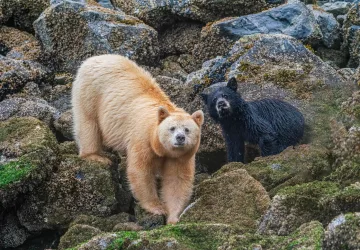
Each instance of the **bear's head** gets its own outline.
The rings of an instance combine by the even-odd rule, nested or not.
[[[159,122],[157,135],[160,143],[165,152],[163,153],[167,156],[173,157],[177,157],[186,153],[191,152],[196,152],[199,146],[201,133],[201,127],[203,123],[204,119],[204,113],[200,110],[196,111],[191,115],[183,111],[171,112],[171,113],[164,107],[159,107],[158,112],[158,120]]]
[[[223,120],[235,118],[239,118],[239,115],[241,115],[242,111],[245,107],[245,101],[241,97],[239,93],[237,93],[237,81],[233,76],[228,82],[226,86],[218,88],[209,94],[201,93],[202,98],[208,110],[210,115],[214,120],[219,122]]]

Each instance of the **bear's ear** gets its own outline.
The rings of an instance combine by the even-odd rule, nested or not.
[[[199,111],[195,111],[192,115],[193,120],[196,122],[199,127],[202,126],[202,125],[204,121],[204,114],[202,110],[197,110]]]
[[[233,78],[230,78],[227,84],[227,87],[236,92],[237,90],[237,86],[238,88],[237,82],[235,77],[231,77]]]
[[[160,124],[165,118],[167,118],[170,114],[169,112],[165,107],[161,106],[158,109],[158,120]]]
[[[208,94],[202,93],[200,93],[200,95],[202,98],[205,104],[207,103]]]

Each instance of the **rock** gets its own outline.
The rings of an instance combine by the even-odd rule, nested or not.
[[[126,213],[121,213],[113,215],[112,215],[108,217],[101,217],[89,215],[79,215],[71,224],[71,226],[78,225],[76,224],[86,225],[100,229],[101,231],[108,232],[112,231],[113,228],[120,223],[125,223],[129,222],[129,217],[130,215]]]
[[[35,60],[39,59],[40,55],[40,47],[38,42],[33,35],[29,34],[29,33],[12,28],[4,26],[0,26],[0,54],[9,58],[20,60]]]
[[[52,127],[54,120],[60,118],[60,113],[54,108],[48,105],[48,104],[45,100],[37,98],[20,98],[16,97],[14,98],[6,99],[0,102],[0,121],[6,120],[12,117],[27,117],[29,116],[34,117],[46,123],[50,127]]]
[[[347,66],[348,67],[353,68],[357,68],[359,64],[360,57],[359,56],[360,48],[359,44],[360,40],[360,19],[357,11],[357,7],[355,4],[349,11],[343,25],[343,39],[344,41],[342,45],[342,49],[344,52],[349,54],[349,60]]]
[[[352,187],[349,187],[342,190],[334,183],[330,182],[320,182],[317,181],[308,183],[285,188],[279,191],[277,195],[273,199],[270,208],[263,217],[258,230],[259,233],[264,234],[288,235],[291,233],[302,224],[313,220],[317,220],[324,224],[329,223],[333,217],[342,212],[350,212],[357,211],[360,207],[360,189]]]
[[[100,163],[82,160],[75,155],[64,155],[58,165],[57,170],[46,183],[30,194],[17,211],[19,219],[22,225],[30,231],[37,231],[45,229],[49,229],[66,228],[77,216],[81,215],[108,216],[123,209],[119,204],[124,201],[118,200],[117,193],[120,187],[116,179],[116,171],[112,169],[115,166],[105,166]]]
[[[5,0],[0,2],[0,24],[11,23],[16,27],[22,30],[25,30],[29,32],[33,32],[33,23],[39,16],[49,5],[49,0]]]
[[[61,237],[58,249],[63,250],[61,249],[66,249],[77,246],[79,244],[89,240],[94,236],[95,236],[101,233],[101,232],[102,231],[97,228],[86,225],[78,224],[77,224],[73,226]]]
[[[340,46],[340,26],[336,19],[333,15],[326,12],[321,8],[317,6],[313,5],[307,5],[308,8],[312,11],[317,23],[319,26],[323,37],[322,40],[323,44],[328,48],[339,48]]]
[[[2,220],[0,220],[0,247],[3,248],[11,248],[16,247],[24,243],[28,236],[28,235],[27,231],[23,228],[22,228],[17,219],[16,216],[12,215],[8,215]]]
[[[346,15],[338,15],[336,18],[340,25],[342,26],[344,23],[346,19]]]
[[[69,140],[72,140],[73,138],[72,119],[72,112],[73,111],[69,110],[63,113],[55,120],[54,125],[55,129],[59,132],[60,132],[62,136]]]
[[[185,71],[189,73],[199,69],[201,66],[202,65],[198,65],[194,57],[190,54],[183,54],[181,55],[180,55],[177,61]]]
[[[47,89],[43,94],[44,98],[50,105],[54,107],[62,113],[67,111],[72,108],[71,103],[71,82],[68,83],[64,85],[57,85],[52,88]]]
[[[342,68],[337,71],[343,78],[344,79],[347,81],[351,81],[354,76],[355,72],[355,69],[349,68]]]
[[[83,60],[91,56],[110,53],[123,55],[135,60],[139,63],[152,64],[156,61],[158,54],[157,32],[134,17],[125,15],[121,12],[104,8],[94,4],[86,4],[82,2],[77,2],[65,0],[57,4],[51,6],[47,9],[41,15],[34,23],[34,28],[37,36],[41,42],[45,52],[52,63],[56,70],[74,73]],[[68,44],[72,44],[70,50]]]
[[[181,23],[177,23],[166,29],[162,32],[159,33],[159,41],[160,51],[163,57],[168,55],[191,54],[194,47],[200,38],[201,29],[203,25],[199,23],[191,23],[183,22]]]
[[[324,245],[323,249],[327,250],[348,249],[359,249],[360,247],[359,234],[360,236],[360,213],[351,213],[347,214],[342,214],[334,218],[327,227],[325,234]]]
[[[149,231],[131,232],[124,231],[111,234],[98,235],[88,242],[82,245],[79,249],[102,249],[99,244],[104,243],[102,247],[107,247],[111,249],[131,249],[135,250],[146,249],[176,249],[180,250],[191,249],[217,249],[223,244],[231,239],[231,236],[236,234],[236,231],[231,226],[224,224],[185,224],[171,225]]]
[[[78,149],[75,141],[66,141],[59,144],[59,154],[62,155],[74,154],[77,155],[78,153]]]
[[[288,236],[261,236],[257,234],[253,235],[249,234],[243,235],[238,235],[232,238],[218,249],[224,250],[229,249],[246,249],[259,250],[264,249],[268,250],[291,249],[305,249],[307,250],[322,249],[322,243],[324,235],[324,229],[321,223],[317,221],[311,221],[313,222],[306,223],[300,226],[295,232]],[[237,247],[241,246],[241,248]]]
[[[119,223],[114,226],[113,231],[138,231],[143,230],[143,227],[142,227],[137,224],[133,222],[128,222],[124,223]]]
[[[360,146],[359,142],[360,134],[360,127],[356,126],[352,126],[347,130],[343,124],[339,124],[334,122],[333,124],[333,144],[332,153],[335,160],[333,166],[332,166],[334,170],[328,178],[330,180],[335,181],[343,185],[347,185],[359,180],[360,176],[360,171],[359,167],[360,161]],[[360,104],[359,92],[355,92],[352,98],[349,98],[349,100],[343,103],[342,109],[344,114],[348,113],[348,123],[354,123],[354,121],[358,121],[360,117],[359,118],[358,108]]]
[[[166,58],[162,60],[161,60],[160,64],[161,70],[161,75],[162,75],[175,78],[180,80],[181,81],[185,81],[187,76],[187,74],[181,66],[177,61],[177,57],[175,56],[170,56]]]
[[[314,92],[319,91],[322,87],[327,85],[334,86],[339,86],[343,83],[342,79],[333,68],[324,63],[321,59],[316,56],[295,39],[284,35],[256,35],[240,39],[234,46],[232,50],[239,51],[235,54],[240,56],[231,66],[227,78],[234,76],[240,81],[253,81],[258,82],[263,85],[268,81],[273,83],[279,87],[286,89],[290,89],[300,99],[306,98]],[[252,43],[252,47],[247,49],[248,43]],[[295,80],[297,86],[293,86]],[[259,54],[259,58],[254,56]]]
[[[194,203],[184,211],[180,218],[180,222],[224,223],[232,225],[244,232],[249,232],[254,231],[257,225],[257,220],[264,214],[270,203],[270,199],[262,185],[254,179],[243,169],[240,169],[216,175],[211,179],[205,180],[196,187],[195,192]]]
[[[3,72],[0,76],[0,102],[4,99],[6,95],[14,93],[20,90],[26,83],[30,82],[34,82],[40,84],[51,80],[52,76],[51,72],[46,68],[42,65],[36,62],[28,60],[17,60],[5,57],[0,55],[0,72]]]
[[[287,4],[256,14],[249,15],[236,18],[228,18],[209,24],[202,30],[200,43],[195,46],[193,54],[198,60],[203,61],[219,55],[224,55],[230,49],[234,42],[245,36],[255,34],[283,34],[291,36],[303,42],[312,46],[318,46],[321,42],[323,37],[319,26],[310,10],[301,2],[296,4]]]
[[[294,149],[290,147],[285,150],[281,153],[277,155],[266,157],[260,157],[248,164],[236,163],[230,163],[221,168],[220,172],[225,172],[237,169],[245,169],[250,175],[261,183],[268,192],[271,197],[275,195],[278,191],[280,189],[287,186],[292,186],[316,180],[320,180],[331,173],[331,166],[328,160],[328,150],[308,145],[300,145]]]
[[[326,3],[320,7],[323,9],[323,10],[332,14],[336,17],[340,15],[345,15],[349,11],[351,7],[351,3],[347,2],[339,1],[335,1],[337,2],[332,2]]]
[[[252,1],[250,2],[242,0],[230,1],[211,1],[207,0],[203,1],[169,1],[155,2],[136,0],[115,0],[115,5],[130,15],[136,16],[151,26],[159,29],[163,26],[175,23],[180,18],[184,20],[188,19],[195,20],[205,23],[217,20],[223,17],[232,16],[238,16],[261,12],[266,5],[265,1],[261,0]]]
[[[0,122],[0,210],[14,206],[18,197],[29,192],[33,192],[51,173],[53,169],[53,165],[56,160],[57,143],[53,134],[45,124],[34,118],[15,118]]]
[[[161,215],[155,215],[148,212],[143,209],[138,205],[136,205],[135,208],[135,217],[137,221],[138,224],[142,227],[147,230],[156,228],[166,224],[165,216]]]

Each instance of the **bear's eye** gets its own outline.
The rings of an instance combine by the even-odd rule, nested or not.
[[[216,97],[214,98],[213,98],[212,102],[215,103],[217,99]]]
[[[187,128],[185,128],[185,132],[188,133],[191,131]]]
[[[170,130],[172,132],[176,131],[175,130],[175,127],[171,127]]]
[[[227,98],[229,97],[225,94],[223,94],[222,96],[223,98]]]

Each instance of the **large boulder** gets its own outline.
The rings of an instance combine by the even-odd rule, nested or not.
[[[40,40],[45,53],[52,62],[55,69],[74,73],[83,60],[91,56],[110,53],[124,55],[140,63],[144,63],[153,64],[158,55],[158,51],[157,32],[134,17],[125,15],[122,12],[108,9],[95,4],[64,0],[59,3],[51,5],[34,23],[36,35]]]
[[[347,13],[350,9],[352,5],[350,2],[342,1],[334,1],[336,2],[331,2],[323,4],[321,7],[323,10],[334,15],[334,17],[336,17],[340,15],[346,15]]]
[[[96,162],[90,162],[79,159],[77,155],[64,155],[58,165],[57,170],[45,184],[32,192],[18,209],[17,212],[21,225],[31,232],[40,231],[46,229],[66,228],[78,215],[110,216],[114,212],[129,208],[125,207],[120,207],[120,203],[127,202],[117,195],[121,187],[116,181],[117,171],[112,167],[103,165]]]
[[[17,60],[5,57],[0,55],[0,72],[3,72],[0,75],[0,101],[4,99],[6,95],[19,91],[26,83],[30,82],[34,82],[40,84],[46,82],[51,81],[52,75],[50,71],[45,67],[37,62],[29,60]]]
[[[314,16],[310,10],[303,3],[299,3],[295,4],[287,4],[260,13],[234,18],[228,18],[209,24],[203,28],[201,35],[201,40],[199,44],[195,46],[194,51],[195,56],[202,61],[209,59],[218,55],[224,55],[235,41],[247,35],[258,34],[286,34],[313,46],[317,46],[321,43],[323,36]]]
[[[257,221],[265,212],[269,205],[270,201],[268,194],[260,183],[253,178],[244,169],[239,169],[223,173],[216,174],[213,178],[203,181],[196,187],[195,191],[194,202],[186,208],[180,218],[181,223],[182,222],[224,223],[232,225],[240,230],[244,232],[250,232],[255,230],[257,226]]]
[[[360,210],[360,189],[355,186],[350,186],[344,189],[340,189],[335,183],[329,182],[322,182],[316,181],[308,183],[285,188],[279,191],[272,201],[270,209],[267,212],[262,219],[258,231],[262,234],[266,234],[287,235],[291,233],[302,224],[316,219],[325,225],[329,223],[333,217],[342,212],[354,212]]]
[[[147,0],[143,1],[139,0],[115,0],[116,5],[127,13],[136,16],[155,28],[159,28],[162,26],[170,24],[174,22],[180,18],[200,21],[204,23],[214,21],[224,17],[245,15],[262,11],[266,7],[266,2],[263,0],[246,1],[242,0],[234,0],[230,1],[226,0],[219,0],[215,1],[205,0],[195,0],[191,1],[187,0],[183,1],[171,1],[167,0],[154,2]]]
[[[49,5],[49,0],[2,0],[0,3],[0,24],[3,24],[11,22],[16,27],[30,32],[34,31],[33,27],[33,23],[39,16]]]
[[[277,155],[265,157],[259,157],[257,158],[249,164],[235,163],[236,162],[230,163],[223,167],[219,171],[224,172],[236,169],[245,169],[250,175],[261,183],[272,198],[280,189],[289,186],[310,182],[316,180],[321,180],[330,173],[332,169],[329,159],[329,151],[324,148],[311,146],[312,145],[300,145],[295,148],[289,147],[281,153]]]

